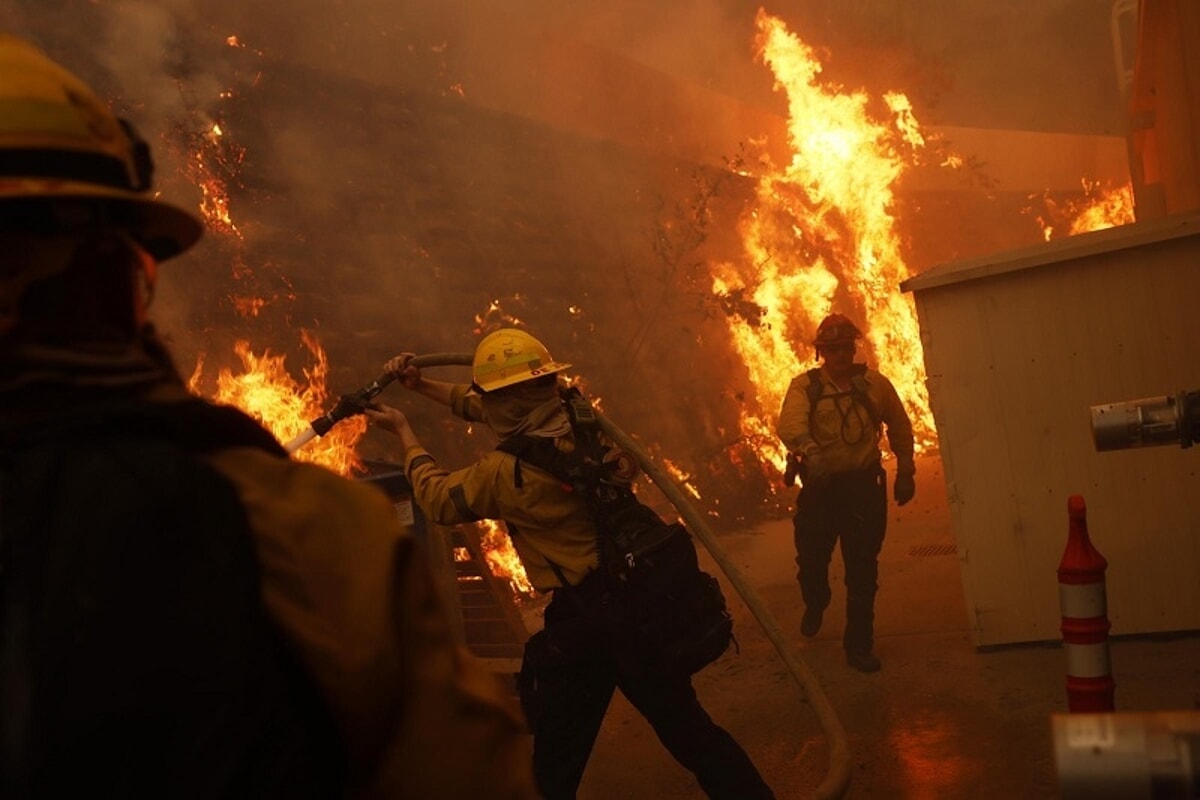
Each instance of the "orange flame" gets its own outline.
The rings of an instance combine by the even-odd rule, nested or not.
[[[303,371],[306,382],[303,386],[289,375],[284,366],[284,357],[272,355],[269,349],[257,355],[245,339],[235,343],[234,350],[243,365],[243,373],[236,375],[224,367],[218,372],[213,400],[237,407],[259,421],[282,442],[288,442],[309,428],[311,421],[325,414],[328,397],[326,382],[328,365],[325,353],[313,334],[302,330],[301,340],[314,358],[314,366]],[[185,171],[201,191],[200,213],[209,232],[227,237],[236,249],[231,259],[234,282],[241,284],[258,277],[242,258],[243,236],[230,211],[229,186],[236,181],[245,150],[229,141],[220,122],[207,118],[200,133],[193,137],[194,151],[185,162]],[[295,454],[296,459],[319,464],[345,476],[365,469],[354,448],[367,429],[365,417],[355,417],[339,422],[326,435],[310,442]],[[231,304],[244,319],[256,318],[267,301],[250,293],[230,293]],[[201,353],[188,386],[199,394],[205,356]],[[227,36],[226,43],[234,48],[243,46],[236,36]],[[231,97],[233,92],[220,92],[222,100]]]
[[[238,341],[233,347],[245,370],[237,375],[224,368],[218,371],[214,401],[238,407],[265,426],[282,442],[287,442],[306,430],[312,421],[325,413],[328,400],[325,384],[328,367],[326,355],[314,337],[307,331],[302,331],[302,341],[314,357],[314,367],[303,370],[308,385],[302,386],[288,374],[284,366],[285,357],[271,354],[268,349],[259,356],[252,352],[247,341]],[[358,416],[341,421],[324,436],[314,440],[294,454],[295,459],[322,465],[342,475],[365,469],[354,448],[367,429],[365,417]],[[195,392],[201,382],[203,367],[202,357],[189,381],[189,387]]]
[[[478,334],[484,334],[503,327],[521,327],[525,324],[520,319],[504,310],[501,306],[501,299],[493,299],[486,311],[475,315],[475,327],[474,332]],[[513,299],[518,301],[522,299],[518,293]]]
[[[1065,228],[1067,236],[1129,224],[1136,221],[1132,184],[1103,187],[1099,181],[1090,181],[1085,178],[1080,181],[1085,195],[1079,200],[1057,203],[1047,196],[1044,200],[1047,208],[1047,217],[1039,217],[1038,222],[1042,227],[1043,237],[1047,241],[1056,236],[1059,229]],[[1050,220],[1062,220],[1061,224],[1056,224]]]
[[[534,595],[534,589],[528,579],[525,571],[506,531],[500,524],[492,520],[483,520],[477,523],[481,533],[481,539],[484,556],[493,575],[502,579],[507,580],[515,595]]]
[[[818,321],[835,309],[864,322],[866,344],[878,367],[894,383],[913,420],[919,450],[936,445],[936,431],[929,407],[917,318],[911,298],[899,291],[899,283],[909,276],[893,212],[893,189],[925,142],[906,96],[894,92],[884,95],[881,106],[862,92],[848,93],[817,83],[822,67],[813,51],[779,20],[760,10],[756,18],[759,54],[775,73],[776,87],[788,97],[791,162],[781,169],[768,165],[757,181],[755,206],[739,223],[746,257],[743,264],[719,264],[712,267],[712,290],[718,297],[748,299],[758,315],[730,315],[730,332],[756,389],[757,407],[742,411],[742,436],[762,459],[783,467],[785,452],[774,431],[774,420],[789,384],[815,355],[810,343]],[[871,114],[871,107],[887,108],[883,120]]]
[[[692,476],[669,459],[665,458],[661,459],[664,467],[668,473],[683,489],[695,499],[701,499],[701,495],[699,491],[691,482]]]

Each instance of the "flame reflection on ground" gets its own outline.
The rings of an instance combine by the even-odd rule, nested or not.
[[[907,790],[904,795],[905,800],[938,800],[947,796],[946,791],[966,784],[965,774],[975,769],[961,754],[961,748],[956,740],[965,733],[951,716],[935,709],[928,709],[914,717],[907,717],[888,732],[888,742],[898,758],[906,779]]]

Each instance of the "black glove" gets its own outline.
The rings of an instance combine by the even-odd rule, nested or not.
[[[801,476],[803,482],[810,485],[826,482],[830,477],[830,472],[827,464],[819,448],[812,447],[803,455]]]
[[[786,463],[783,478],[784,485],[789,487],[794,485],[800,472],[800,460],[795,454],[788,452],[786,458]]]
[[[902,506],[912,500],[915,494],[915,480],[913,472],[898,472],[895,477],[893,491],[894,498],[897,504]]]

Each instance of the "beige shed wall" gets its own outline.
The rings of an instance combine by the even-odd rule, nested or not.
[[[1200,628],[1200,449],[1165,446],[1101,453],[1093,448],[1089,410],[1092,405],[1200,389],[1200,216],[1148,226],[1136,225],[1075,237],[1056,247],[1048,246],[934,270],[905,283],[913,293],[920,323],[932,410],[937,424],[946,483],[975,643],[981,645],[1061,639],[1057,571],[1068,535],[1067,498],[1075,493],[1086,499],[1091,540],[1108,560],[1107,597],[1113,635]]]

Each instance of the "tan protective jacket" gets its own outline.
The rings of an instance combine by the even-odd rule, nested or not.
[[[597,534],[584,501],[552,475],[522,461],[521,467],[522,487],[516,487],[517,458],[507,453],[492,450],[474,464],[453,472],[441,468],[424,448],[414,447],[404,454],[405,472],[413,488],[417,504],[432,521],[445,526],[487,519],[503,520],[531,584],[539,591],[548,591],[562,584],[550,564],[558,567],[570,585],[578,584],[588,572],[598,567]],[[458,386],[452,394],[452,412],[469,421],[481,421],[477,398],[466,392],[467,386]]]
[[[864,469],[879,461],[881,454],[882,425],[886,427],[889,446],[899,463],[911,465],[914,449],[912,424],[893,384],[879,372],[868,368],[862,376],[866,385],[866,394],[878,418],[872,420],[871,411],[855,400],[849,388],[839,389],[822,367],[822,393],[816,404],[816,412],[812,415],[808,393],[810,378],[807,372],[793,379],[783,400],[776,432],[789,451],[799,454],[814,446],[818,447],[826,468],[834,473]]]

